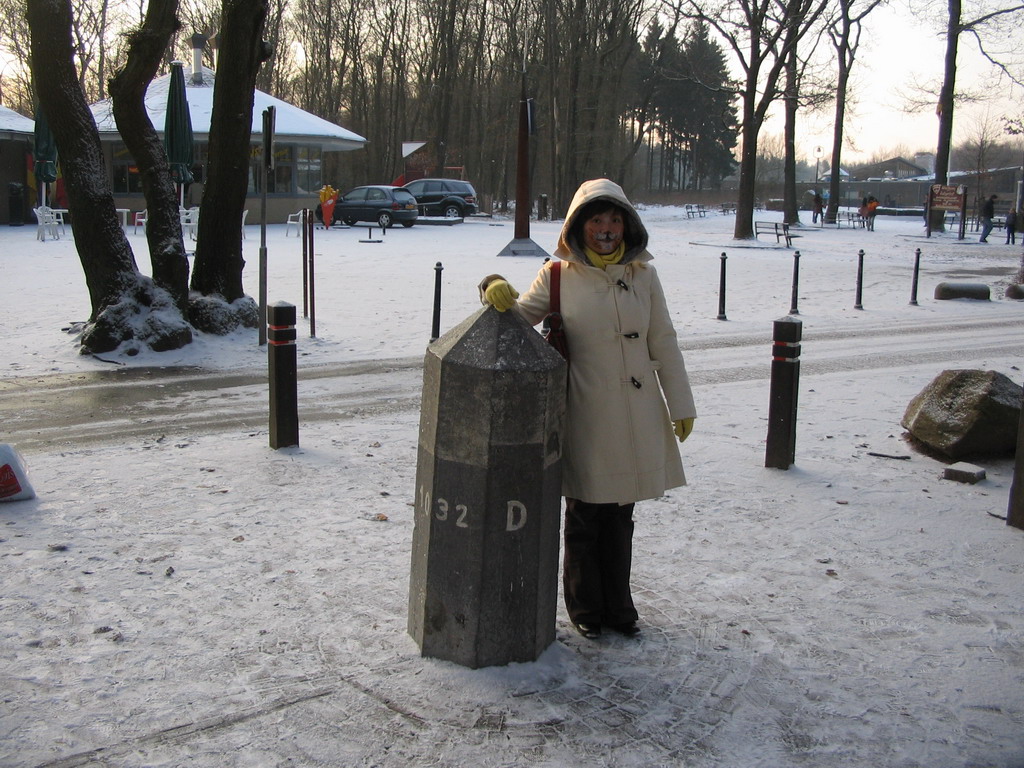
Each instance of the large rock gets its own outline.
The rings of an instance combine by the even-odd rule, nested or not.
[[[991,299],[990,289],[987,284],[960,282],[941,282],[936,285],[934,292],[934,299],[939,300],[966,299],[987,301]]]
[[[909,403],[901,423],[920,443],[953,459],[958,459],[966,456],[1001,455],[1015,452],[1023,389],[1003,374],[994,371],[966,370],[948,370],[941,373]]]

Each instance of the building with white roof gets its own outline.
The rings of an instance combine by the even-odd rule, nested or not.
[[[248,223],[258,222],[261,188],[260,153],[263,113],[269,105],[275,107],[275,167],[267,185],[267,218],[269,222],[283,222],[288,214],[304,207],[313,209],[319,201],[317,193],[324,183],[321,174],[323,152],[359,150],[368,142],[364,137],[256,89],[252,119],[252,160],[250,168]],[[103,147],[117,207],[141,211],[146,205],[138,172],[132,158],[121,140],[113,117],[111,100],[107,99],[91,105]],[[213,106],[214,72],[203,67],[186,68],[186,96],[189,106],[195,144],[193,174],[196,180],[186,191],[185,207],[200,204]],[[152,80],[148,88],[145,99],[146,110],[157,133],[162,136],[165,121],[170,73]]]
[[[34,133],[34,121],[6,107],[0,106],[0,181],[3,185],[0,194],[5,202],[0,208],[0,224],[10,224],[12,209],[17,204],[20,221],[15,223],[23,223],[33,201],[25,188],[30,181],[34,182],[30,173],[31,161],[30,149]],[[18,193],[12,192],[12,185],[18,185],[20,189]],[[11,201],[15,194],[19,195],[17,201]]]

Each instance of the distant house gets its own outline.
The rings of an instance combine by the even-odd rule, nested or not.
[[[324,152],[360,150],[368,143],[364,137],[258,90],[254,94],[252,125],[252,155],[249,178],[248,223],[259,222],[260,179],[260,148],[262,140],[262,114],[269,105],[275,107],[275,168],[267,186],[267,221],[284,222],[288,214],[304,207],[313,209],[319,201],[316,193],[323,186],[322,161]],[[137,168],[120,137],[113,117],[111,101],[107,99],[90,106],[96,121],[117,207],[141,211],[146,205]],[[214,75],[212,70],[201,67],[185,68],[187,96],[195,143],[194,183],[187,189],[185,207],[199,204],[201,200],[212,114]],[[170,74],[152,80],[145,96],[145,105],[151,121],[158,134],[163,134]]]
[[[832,176],[831,171],[826,171],[819,176],[818,181],[827,183],[831,182]],[[841,181],[848,181],[851,175],[845,169],[839,168],[839,176]]]
[[[929,175],[928,169],[899,157],[895,157],[884,161],[870,165],[858,167],[852,180],[878,180],[916,178]]]
[[[34,204],[34,200],[26,187],[30,183],[31,143],[34,136],[34,121],[6,107],[0,106],[0,185],[0,190],[6,203],[0,207],[0,224],[9,224],[11,220],[11,212],[16,203],[12,199],[12,194],[18,194],[17,202],[20,209],[20,219],[22,224],[30,215],[29,211]],[[19,192],[12,193],[12,188],[14,184],[19,185]]]

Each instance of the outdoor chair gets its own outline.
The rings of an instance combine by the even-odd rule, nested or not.
[[[287,216],[285,232],[286,237],[288,236],[290,227],[295,225],[297,236],[301,236],[302,208],[300,210]]]
[[[59,230],[60,235],[66,236],[66,228],[64,216],[65,211],[61,209],[50,209],[55,219],[55,225]]]
[[[243,212],[241,223],[241,230],[242,240],[246,239],[245,228],[246,220],[249,210],[245,209]]]
[[[35,215],[37,220],[37,239],[42,241],[46,240],[48,234],[53,239],[59,239],[58,227],[58,223],[55,215],[51,208],[45,206],[41,206],[33,209]]]
[[[145,209],[135,213],[133,218],[134,232],[137,235],[140,224],[143,228],[143,232],[145,232],[146,224],[148,216],[148,211]]]
[[[194,240],[196,237],[199,215],[199,207],[193,207],[188,209],[180,208],[179,210],[182,229],[183,233],[187,230],[190,237]]]

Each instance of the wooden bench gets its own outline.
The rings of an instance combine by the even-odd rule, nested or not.
[[[736,214],[736,203],[724,202],[720,204],[720,211],[722,215],[729,214]]]
[[[790,232],[789,223],[754,221],[755,237],[758,237],[762,233],[774,234],[778,244],[784,241],[787,247],[792,247],[792,239],[802,236]]]
[[[687,216],[689,218],[705,217],[707,212],[706,206],[702,204],[685,204],[684,208]]]

